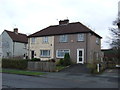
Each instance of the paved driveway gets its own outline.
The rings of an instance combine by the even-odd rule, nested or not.
[[[21,75],[7,74],[3,74],[3,84],[2,82],[3,88],[118,88],[118,75],[115,71],[115,73],[111,75],[107,74],[110,73],[110,72],[107,73],[107,70],[104,74],[100,75],[94,75],[79,73],[48,73],[47,75],[43,75],[38,77],[28,76]],[[113,73],[112,71],[111,73]]]

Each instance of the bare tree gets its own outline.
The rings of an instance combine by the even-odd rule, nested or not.
[[[116,57],[117,63],[120,63],[120,19],[115,19],[117,20],[113,21],[113,25],[116,26],[116,27],[108,29],[111,31],[112,36],[111,40],[113,41],[110,43],[110,45],[114,51],[114,53]],[[117,26],[118,26],[119,27],[117,27]]]

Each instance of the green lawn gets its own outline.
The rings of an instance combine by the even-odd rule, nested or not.
[[[1,70],[0,71],[1,72],[6,73],[15,74],[28,75],[43,75],[47,73],[38,72],[34,71],[30,71],[20,70],[11,70],[7,69],[3,69]]]

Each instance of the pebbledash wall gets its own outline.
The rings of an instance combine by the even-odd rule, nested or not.
[[[13,42],[9,35],[8,36],[7,32],[3,32],[2,35],[2,44],[3,48],[2,46],[3,52],[3,58],[6,58],[14,56],[13,55]],[[9,55],[8,56],[8,54],[9,54]]]
[[[26,46],[27,48],[27,44],[18,42],[13,42],[13,41],[10,37],[6,31],[5,30],[2,34],[2,44],[3,48],[2,46],[3,54],[3,58],[7,58],[18,57],[22,58],[25,56],[23,55],[27,53]]]
[[[0,34],[0,58],[2,58],[2,36]]]
[[[34,37],[35,39],[35,43],[30,42],[32,41],[32,38],[29,38],[28,41],[28,50],[29,48],[28,52],[29,50],[28,55],[31,60],[31,55],[32,57],[31,52],[34,51],[34,58],[40,58],[42,60],[47,60],[55,58],[54,57],[54,36],[48,36],[48,43],[44,43],[43,41],[43,37]],[[40,50],[50,50],[50,57],[41,57],[40,54]]]
[[[1,69],[2,61],[2,36],[0,34],[0,67]],[[0,79],[0,81],[1,81],[1,80]]]

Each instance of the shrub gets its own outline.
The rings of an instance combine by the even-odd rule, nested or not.
[[[64,60],[65,59],[59,59],[56,63],[57,66],[63,66]]]
[[[7,68],[20,69],[27,69],[28,60],[18,59],[20,60],[10,59],[2,59],[2,68]]]
[[[60,59],[59,64],[59,65],[63,66],[64,64],[64,59]]]
[[[55,62],[55,59],[51,59],[49,60],[47,61],[49,62]]]
[[[30,60],[32,61],[40,61],[40,58],[34,58],[32,59]]]
[[[97,65],[92,63],[91,64],[87,64],[87,67],[91,69],[91,73],[93,74],[97,73]]]
[[[63,65],[66,66],[71,65],[71,62],[69,53],[65,53],[64,57],[64,61]]]

